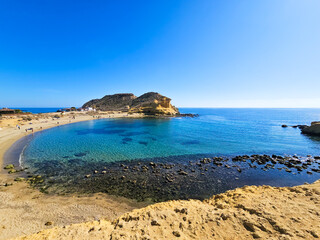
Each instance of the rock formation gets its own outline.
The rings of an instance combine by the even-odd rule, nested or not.
[[[82,106],[84,108],[90,107],[103,111],[128,111],[133,100],[137,98],[134,94],[128,93],[123,93],[125,94],[121,94],[107,95],[100,99],[94,99],[89,101]]]
[[[173,115],[179,113],[178,109],[175,107],[171,105],[171,99],[169,98],[153,92],[149,92],[144,94],[137,98],[133,100],[129,112],[134,113],[156,114]]]
[[[142,113],[150,115],[174,115],[179,114],[179,110],[171,104],[171,99],[160,94],[155,92],[149,92],[137,97],[132,93],[121,94],[107,95],[100,99],[95,99],[91,100],[83,105],[83,108],[91,107],[103,111],[119,111],[133,113]]]
[[[311,126],[305,127],[302,129],[301,128],[302,133],[310,135],[320,136],[320,123],[318,120],[317,122],[313,122],[312,121]]]
[[[55,228],[42,231],[30,236],[16,238],[20,240],[63,239],[187,239],[270,239],[318,239],[320,235],[320,223],[319,219],[320,205],[320,180],[312,184],[293,187],[248,186],[223,193],[204,201],[195,200],[181,201],[172,201],[155,204],[141,209],[134,210],[125,214],[111,222],[103,220]]]

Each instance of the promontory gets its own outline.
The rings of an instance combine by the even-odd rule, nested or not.
[[[179,110],[171,104],[171,99],[158,93],[154,92],[149,92],[137,97],[131,93],[123,93],[111,95],[107,95],[100,99],[93,99],[85,103],[81,108],[91,108],[102,111],[118,111],[132,113],[143,113],[147,115],[169,115],[173,116],[179,114]]]

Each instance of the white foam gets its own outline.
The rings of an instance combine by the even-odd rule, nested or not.
[[[27,145],[27,143],[22,150],[19,156],[19,167],[21,167],[22,169],[23,165],[23,155],[25,148],[26,150]]]

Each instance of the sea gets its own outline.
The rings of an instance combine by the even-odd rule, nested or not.
[[[11,109],[19,109],[23,111],[24,112],[29,112],[35,114],[44,113],[57,112],[57,110],[62,109],[63,109],[63,107],[57,108],[59,107],[43,108],[31,108],[19,107],[15,107]]]
[[[290,186],[314,181],[320,178],[320,173],[301,173],[295,170],[289,172],[277,165],[267,171],[258,166],[252,169],[243,163],[236,165],[229,160],[238,155],[277,155],[285,157],[298,157],[306,161],[309,156],[320,156],[320,138],[301,134],[299,128],[291,127],[297,125],[308,125],[313,121],[320,120],[320,109],[249,109],[197,108],[181,108],[180,112],[198,114],[197,117],[156,118],[130,119],[126,118],[118,119],[99,119],[59,126],[30,135],[19,144],[21,152],[19,156],[20,164],[33,174],[37,174],[49,180],[45,183],[46,191],[50,192],[50,181],[54,193],[57,189],[61,192],[78,191],[90,185],[88,191],[96,191],[119,195],[140,200],[151,199],[158,201],[173,199],[195,198],[202,199],[211,195],[241,186],[253,184],[259,185],[268,184],[274,186]],[[196,162],[206,157],[210,158],[219,157],[229,159],[224,161],[224,167],[216,167],[212,165],[205,166]],[[144,181],[152,183],[152,187],[147,184],[145,194],[130,185],[132,181],[139,181],[144,173]],[[158,174],[166,179],[173,174],[170,184],[175,187],[173,192],[171,186],[166,189],[168,182],[163,182],[153,176]],[[163,166],[172,165],[172,172],[165,167],[157,172],[154,168],[149,166],[150,162]],[[145,165],[150,167],[141,174],[137,174],[131,169],[139,168]],[[181,190],[181,186],[190,180],[189,188]],[[44,112],[51,109],[41,110],[33,108],[32,112]],[[204,188],[198,181],[210,183]],[[179,174],[182,170],[187,172],[186,177]],[[104,170],[112,177],[108,178],[106,173],[100,174]],[[131,180],[126,182],[119,177]],[[289,126],[283,129],[283,124]],[[44,187],[42,183],[38,186]]]

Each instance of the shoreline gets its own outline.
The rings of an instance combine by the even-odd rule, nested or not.
[[[97,217],[110,220],[128,211],[146,206],[147,203],[138,202],[133,200],[101,193],[93,194],[71,194],[67,196],[50,195],[41,193],[38,189],[32,187],[29,183],[14,181],[14,178],[19,176],[20,173],[14,174],[8,174],[8,171],[4,170],[5,164],[4,158],[7,151],[18,141],[24,137],[32,135],[32,131],[25,132],[25,129],[32,127],[35,133],[63,125],[98,119],[89,114],[83,113],[74,114],[68,113],[59,119],[52,120],[57,113],[47,113],[45,114],[34,114],[25,116],[32,117],[32,121],[21,121],[24,115],[12,116],[4,116],[0,125],[0,164],[1,168],[0,175],[0,199],[1,203],[0,216],[0,239],[7,239],[17,237],[23,234],[30,234],[54,226],[61,226],[91,220],[96,220]],[[126,117],[135,118],[139,118],[144,116],[140,114],[127,115],[126,113],[95,113],[94,116],[99,116],[99,119],[109,119]],[[45,225],[46,222],[53,222],[52,226]],[[17,123],[21,126],[20,130],[16,128]],[[76,119],[71,118],[75,115]],[[23,170],[21,173],[25,174]]]
[[[20,139],[27,136],[32,134],[64,125],[93,120],[104,119],[129,118],[142,118],[146,116],[139,114],[135,114],[129,115],[126,113],[107,113],[103,112],[92,115],[80,113],[77,116],[77,113],[73,114],[72,113],[67,113],[62,118],[54,120],[50,122],[38,122],[41,120],[47,120],[47,118],[39,119],[35,124],[29,125],[24,124],[19,131],[16,127],[11,127],[1,128],[0,124],[0,165],[3,169],[4,161],[4,156],[11,146]],[[50,116],[57,115],[57,113],[46,113],[44,114],[31,114],[34,116],[41,115]],[[34,128],[33,132],[25,132],[25,128],[26,129],[31,127]],[[75,115],[80,118],[74,119],[70,119],[70,116],[72,116]],[[8,134],[14,134],[9,139]],[[93,118],[93,116],[99,116],[99,118]],[[68,120],[64,118],[69,117]],[[18,117],[19,115],[13,116]],[[32,120],[28,122],[32,122]],[[56,123],[59,122],[59,124]]]
[[[66,225],[75,224],[97,220],[110,222],[125,213],[132,214],[132,210],[145,207],[152,202],[138,202],[130,198],[105,194],[106,193],[69,193],[59,195],[53,194],[45,194],[40,191],[26,182],[14,182],[13,178],[19,175],[14,174],[9,174],[3,170],[4,164],[4,155],[17,142],[27,136],[32,136],[31,132],[27,133],[23,130],[32,126],[34,129],[34,134],[39,134],[40,131],[63,125],[75,123],[84,121],[97,120],[88,114],[82,114],[75,119],[70,119],[73,115],[67,113],[64,117],[58,120],[47,120],[41,123],[44,119],[37,120],[32,124],[25,123],[19,132],[14,126],[0,130],[0,164],[3,165],[0,174],[0,200],[2,200],[4,206],[0,211],[0,240],[5,239],[32,234],[41,230],[54,227],[60,228]],[[204,168],[210,164],[215,164],[214,169],[224,169],[227,165],[223,159],[214,159],[214,161],[205,158],[197,162],[191,163],[196,173],[202,174]],[[164,176],[167,175],[166,171],[172,169],[181,180],[182,182],[186,183],[187,176],[191,176],[195,172],[189,172],[186,168],[182,173],[179,164],[175,166],[162,166],[165,170]],[[132,118],[151,117],[140,115],[135,116],[125,114],[112,114],[100,115],[101,119],[106,118],[112,119],[126,117]],[[154,161],[147,163],[151,175],[153,170],[157,171],[161,164]],[[263,165],[276,159],[267,159],[262,155],[257,155],[256,162],[263,161]],[[124,171],[129,167],[129,171],[144,166],[139,164],[118,168]],[[241,164],[246,158],[239,156],[235,160],[235,164]],[[6,187],[1,184],[5,182],[13,183],[13,186]],[[171,186],[172,174],[170,177],[165,179]],[[238,174],[238,168],[234,168],[235,174]],[[162,202],[165,207],[168,202]],[[138,170],[135,174],[141,175]],[[180,202],[184,200],[176,200],[175,202]],[[233,191],[236,191],[243,188],[238,188]],[[144,214],[144,208],[140,213]],[[137,209],[133,213],[141,211]],[[283,189],[290,189],[290,187],[286,187]],[[186,200],[192,202],[197,200]],[[41,124],[45,125],[40,129]],[[85,186],[89,183],[84,182]],[[158,206],[153,204],[151,207]],[[1,144],[3,143],[12,143],[10,144]],[[253,186],[253,188],[262,188]],[[8,135],[11,131],[12,135]]]

